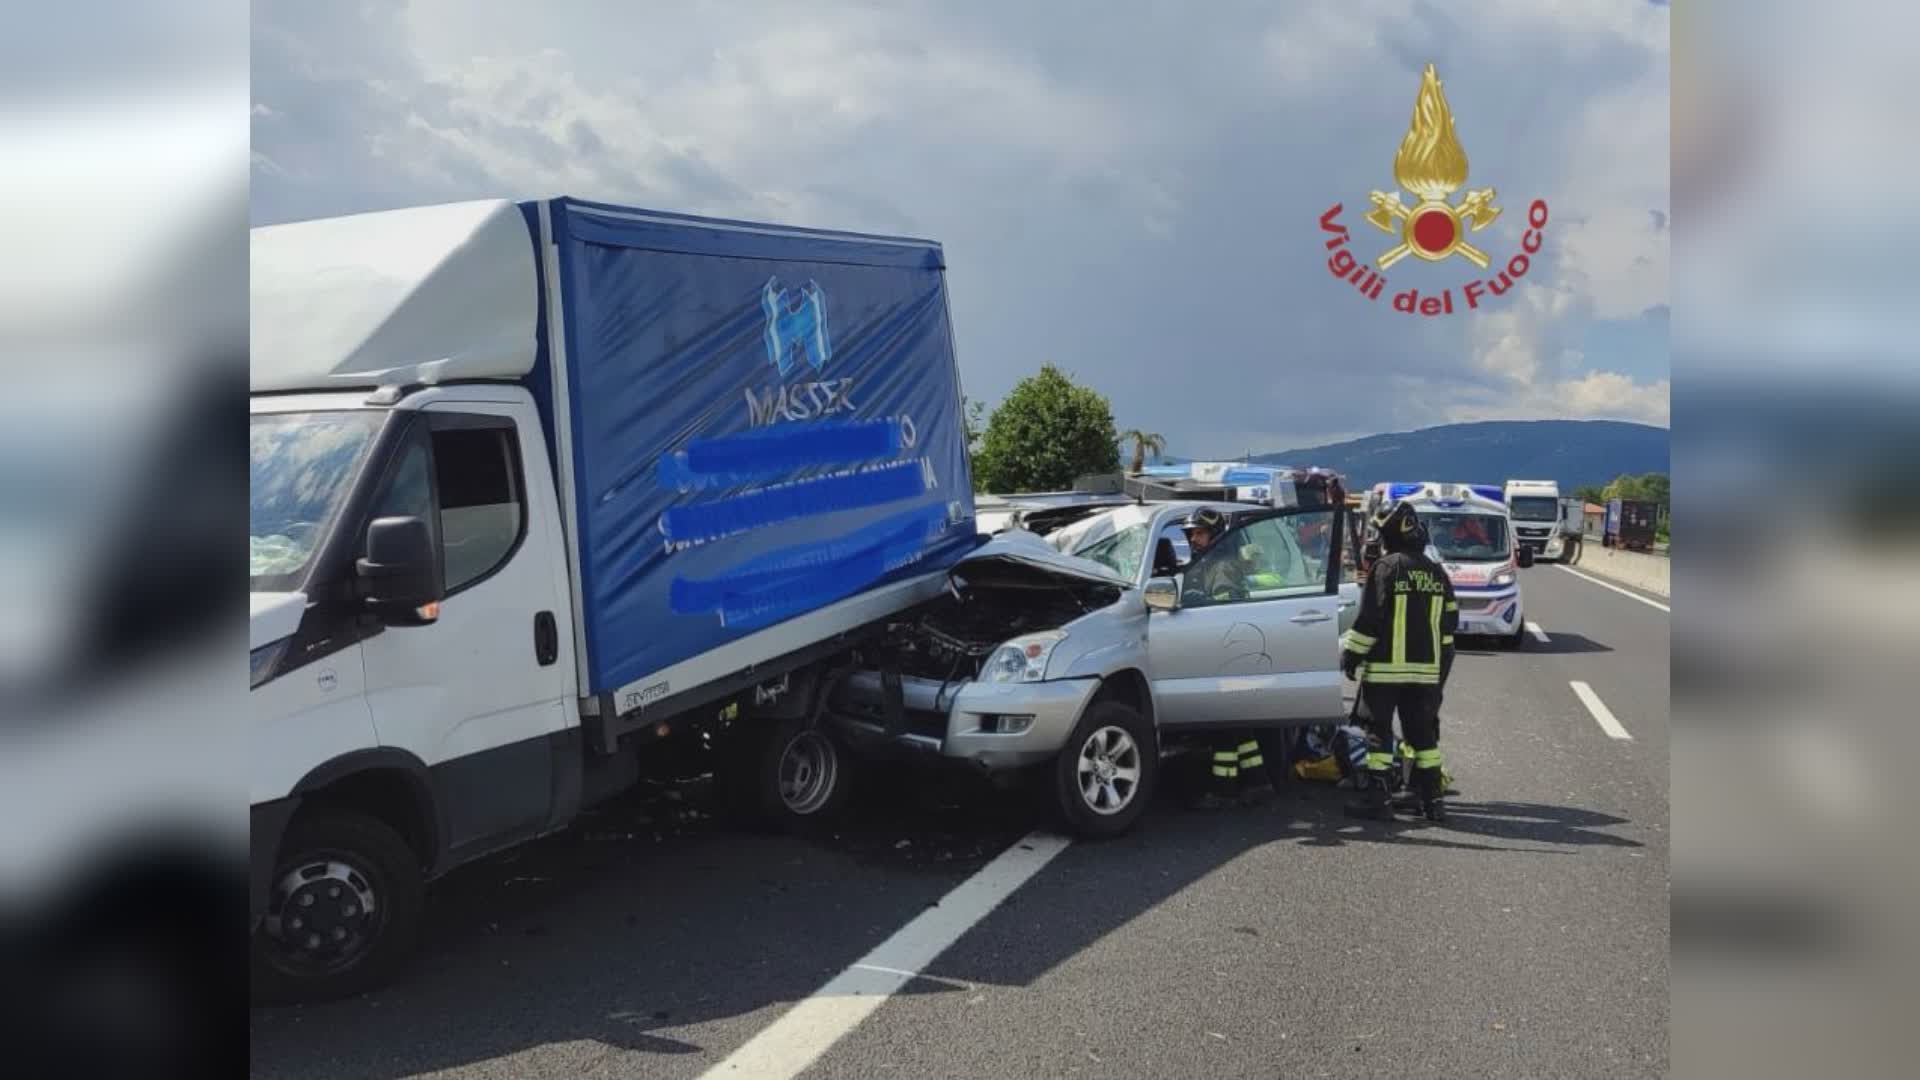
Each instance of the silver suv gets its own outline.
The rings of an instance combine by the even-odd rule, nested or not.
[[[1048,764],[1057,799],[1070,827],[1083,836],[1113,836],[1131,827],[1153,794],[1163,752],[1189,735],[1337,721],[1344,714],[1337,638],[1356,613],[1358,586],[1343,580],[1340,507],[1261,509],[1230,503],[1173,502],[1104,509],[1043,539],[1019,528],[1000,533],[955,567],[943,599],[901,617],[876,644],[858,650],[857,665],[829,694],[829,716],[851,742],[916,750],[994,774]],[[1205,505],[1224,512],[1233,523],[1223,540],[1193,560],[1179,526]],[[1217,583],[1211,594],[1197,586],[1204,579]]]

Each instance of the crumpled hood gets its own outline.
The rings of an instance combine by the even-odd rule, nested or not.
[[[959,562],[954,569],[963,575],[967,567],[999,561],[1015,563],[1078,580],[1099,584],[1130,588],[1135,584],[1103,564],[1057,551],[1044,538],[1023,529],[1007,529],[995,535]]]
[[[250,598],[249,650],[256,649],[290,636],[298,629],[306,607],[307,597],[301,592],[252,592]]]

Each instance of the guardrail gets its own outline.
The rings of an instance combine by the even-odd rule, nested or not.
[[[1575,566],[1577,570],[1662,596],[1671,597],[1671,558],[1667,552],[1646,553],[1603,547],[1596,538],[1586,537],[1582,544],[1582,552]]]

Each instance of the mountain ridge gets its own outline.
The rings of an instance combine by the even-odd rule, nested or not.
[[[1341,442],[1255,454],[1249,460],[1255,463],[1326,467],[1346,476],[1350,491],[1389,481],[1440,480],[1497,484],[1509,479],[1555,479],[1566,493],[1583,484],[1602,485],[1619,475],[1670,471],[1670,429],[1629,422],[1605,420],[1533,420],[1529,421],[1476,421],[1372,435]],[[1191,459],[1162,455],[1163,462],[1180,463]]]

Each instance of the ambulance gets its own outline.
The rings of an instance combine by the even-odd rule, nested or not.
[[[1430,537],[1429,554],[1440,561],[1451,579],[1459,605],[1459,634],[1493,637],[1508,649],[1523,649],[1526,637],[1523,600],[1518,570],[1533,564],[1532,550],[1515,542],[1509,510],[1501,486],[1430,482],[1387,484],[1386,501],[1407,500],[1420,515]]]

